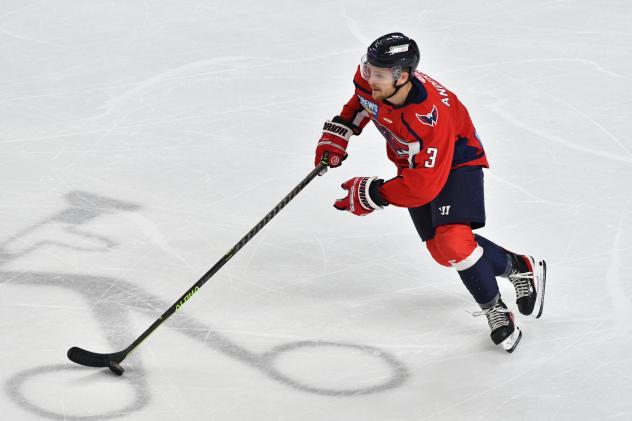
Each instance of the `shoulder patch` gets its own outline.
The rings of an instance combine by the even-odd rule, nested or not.
[[[373,102],[368,100],[360,95],[357,95],[358,98],[361,104],[368,112],[377,117],[379,108],[377,104]]]
[[[420,122],[424,124],[432,127],[436,125],[438,121],[438,110],[434,104],[433,107],[431,111],[427,114],[419,114],[417,113],[415,114],[417,118]]]

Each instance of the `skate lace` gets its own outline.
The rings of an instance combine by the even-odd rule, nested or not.
[[[509,275],[508,279],[512,282],[516,291],[517,298],[528,297],[531,293],[531,285],[530,281],[534,276],[533,272],[525,272],[523,273],[517,273]]]
[[[472,315],[475,317],[479,317],[485,315],[487,318],[489,326],[492,331],[499,327],[509,325],[509,320],[507,314],[510,313],[510,310],[497,305],[480,311],[473,312]]]

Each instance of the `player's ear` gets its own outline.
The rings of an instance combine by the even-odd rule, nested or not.
[[[408,81],[410,73],[406,70],[403,70],[401,73],[397,82],[398,85],[403,84]]]

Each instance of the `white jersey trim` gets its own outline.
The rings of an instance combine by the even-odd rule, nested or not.
[[[354,126],[359,127],[364,119],[369,118],[369,115],[367,111],[365,110],[364,110],[359,113],[356,116],[352,123],[353,123]]]

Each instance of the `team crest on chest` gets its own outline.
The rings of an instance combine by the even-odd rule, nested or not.
[[[425,114],[416,114],[417,119],[422,123],[431,127],[436,125],[438,121],[438,111],[435,105],[434,104],[432,110],[430,113],[423,115]]]

